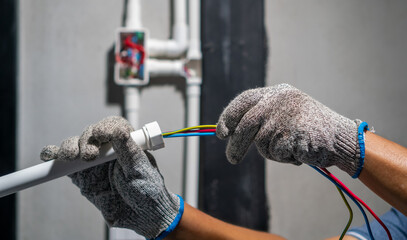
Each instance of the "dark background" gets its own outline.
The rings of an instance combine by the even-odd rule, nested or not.
[[[264,0],[247,1],[243,0],[203,0],[202,5],[202,35],[203,69],[202,104],[201,123],[215,124],[224,107],[238,94],[247,89],[264,86],[267,54],[266,36],[264,22]],[[250,149],[243,162],[238,165],[232,165],[226,160],[225,153],[226,142],[222,142],[216,138],[201,138],[200,208],[211,215],[231,223],[259,230],[268,230],[268,209],[265,190],[265,164],[263,159],[254,148]]]
[[[0,165],[0,176],[13,172],[15,169],[15,161],[16,121],[16,2],[12,0],[2,0],[0,3],[0,117],[0,150],[1,154]],[[14,194],[0,198],[0,215],[1,239],[5,239],[9,240],[15,239],[15,202],[16,198]]]

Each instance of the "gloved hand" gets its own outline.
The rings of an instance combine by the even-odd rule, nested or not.
[[[74,184],[80,188],[82,194],[100,210],[109,226],[126,228],[131,229],[149,239],[158,237],[162,238],[175,228],[181,217],[183,210],[183,202],[182,198],[168,191],[164,184],[164,180],[159,171],[153,156],[147,152],[143,152],[130,136],[133,129],[127,121],[120,117],[109,117],[97,123],[86,128],[81,137],[71,137],[64,141],[60,147],[54,146],[45,146],[41,153],[41,160],[56,159],[66,161],[71,161],[79,157],[87,161],[95,159],[99,154],[100,146],[104,143],[111,142],[118,159],[70,175]]]
[[[281,162],[291,163],[297,165],[304,163],[315,166],[324,167],[335,165],[352,176],[355,174],[360,164],[359,160],[360,150],[357,139],[359,120],[353,121],[340,115],[301,91],[287,84],[281,84],[276,86],[253,89],[245,91],[238,96],[228,105],[219,118],[216,133],[220,139],[230,138],[226,150],[226,156],[230,162],[236,164],[242,160],[250,145],[254,142],[258,150],[263,157]]]

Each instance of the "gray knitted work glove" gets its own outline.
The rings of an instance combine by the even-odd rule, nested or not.
[[[71,161],[79,157],[87,161],[95,159],[99,154],[100,146],[104,143],[111,142],[118,159],[70,175],[74,184],[80,188],[82,194],[100,210],[109,226],[126,228],[131,229],[149,239],[159,237],[160,239],[173,230],[181,218],[183,210],[183,199],[168,191],[164,184],[164,180],[159,171],[153,156],[147,152],[143,152],[131,138],[129,133],[134,130],[127,121],[120,117],[109,117],[97,123],[86,128],[81,137],[72,137],[62,142],[61,146],[45,146],[40,155],[42,160],[56,159],[66,161]]]
[[[303,163],[320,167],[327,167],[335,165],[352,176],[356,173],[359,166],[359,145],[357,139],[358,129],[358,123],[340,115],[301,91],[287,84],[281,84],[276,86],[253,89],[245,91],[238,96],[228,105],[219,118],[216,133],[220,139],[230,138],[226,150],[227,159],[234,164],[239,163],[244,157],[250,145],[254,143],[262,156],[268,159],[299,165]]]

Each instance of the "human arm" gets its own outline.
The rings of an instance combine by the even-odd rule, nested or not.
[[[187,204],[185,204],[184,214],[178,226],[167,238],[169,240],[187,240],[194,239],[201,240],[239,240],[243,239],[248,240],[256,240],[260,239],[265,240],[283,240],[284,238],[273,234],[252,230],[223,222],[200,211]]]
[[[358,240],[358,239],[352,236],[346,235],[343,237],[343,240]],[[337,236],[335,237],[333,237],[325,239],[326,240],[337,240],[341,237]]]
[[[393,142],[373,133],[366,131],[365,136],[366,154],[364,167],[359,177],[360,180],[374,192],[386,201],[405,215],[407,215],[407,148]]]

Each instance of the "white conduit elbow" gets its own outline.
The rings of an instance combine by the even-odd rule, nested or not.
[[[174,39],[166,40],[149,39],[148,44],[149,57],[165,57],[174,58],[179,57],[184,54],[188,46],[187,35],[188,35],[187,26],[186,24],[182,24],[178,25],[174,25],[173,29],[173,33]]]
[[[179,57],[184,54],[188,47],[188,30],[186,20],[187,9],[186,6],[186,0],[176,0],[174,4],[174,24],[172,28],[172,33],[173,39],[165,40],[149,39],[148,44],[149,57],[165,57],[174,58]]]

